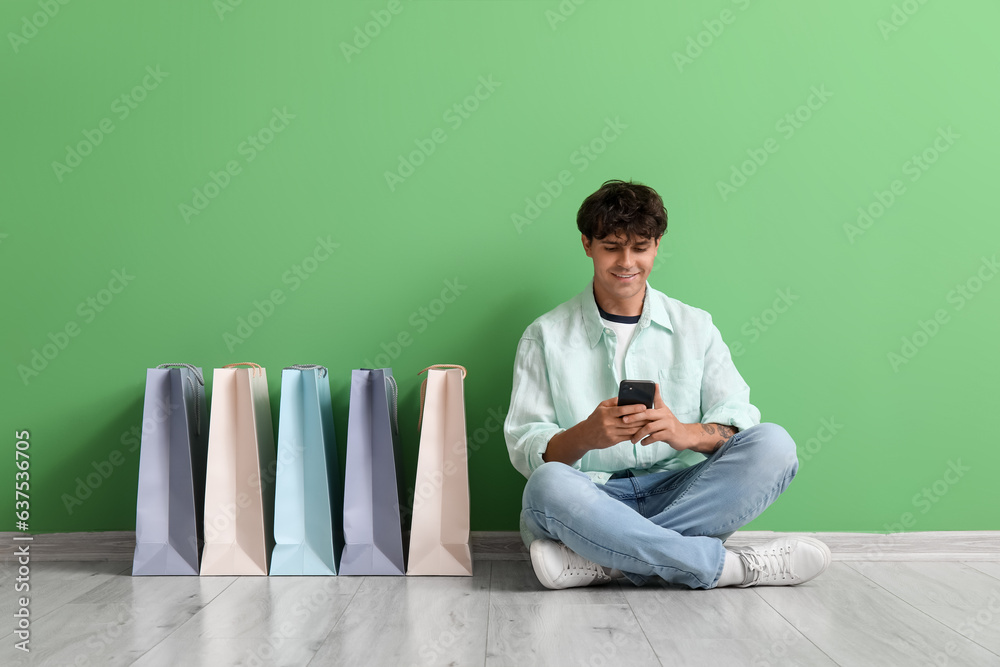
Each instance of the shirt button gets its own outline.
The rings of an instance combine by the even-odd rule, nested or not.
[[[612,334],[612,330],[609,328],[605,328],[604,331],[607,334]]]

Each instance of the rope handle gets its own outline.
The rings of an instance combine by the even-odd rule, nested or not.
[[[192,373],[185,377],[195,398],[194,405],[196,424],[196,432],[199,436],[201,432],[200,401],[199,398],[199,387],[204,387],[204,380],[200,369],[191,364],[183,363],[165,363],[157,366],[156,369],[161,369],[173,367],[181,367],[189,369]],[[192,379],[192,375],[196,378],[197,384]]]
[[[417,374],[420,375],[431,369],[461,369],[463,381],[467,374],[467,369],[463,366],[455,364],[436,364],[425,368]],[[421,384],[420,393],[420,408],[418,416],[418,432],[421,427],[427,379],[425,378]]]
[[[431,369],[460,369],[462,372],[462,376],[464,380],[467,375],[467,370],[464,366],[455,364],[435,364],[425,368],[417,373],[420,375]]]
[[[227,364],[222,368],[231,368],[239,366],[248,366],[252,367],[254,371],[254,375],[258,375],[257,371],[263,371],[262,367],[257,364],[253,362],[234,362],[236,363]]]
[[[390,375],[386,375],[385,378],[391,387],[392,421],[393,432],[398,435],[398,388],[394,377]]]
[[[325,377],[328,373],[328,369],[324,366],[316,364],[296,364],[285,368],[282,370],[321,370],[322,374],[321,377]]]
[[[201,386],[204,386],[204,381],[202,373],[200,369],[192,364],[182,363],[165,363],[157,366],[156,369],[162,369],[172,367],[183,367],[189,369],[195,376]]]

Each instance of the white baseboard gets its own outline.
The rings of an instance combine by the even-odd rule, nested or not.
[[[834,561],[1000,561],[1000,531],[943,531],[896,533],[840,533],[836,532],[792,533],[765,531],[738,531],[726,541],[727,546],[757,545],[780,536],[808,535],[824,542],[830,547]],[[11,563],[17,546],[29,544],[31,561],[128,561],[132,559],[135,542],[135,531],[108,531],[100,532],[35,534],[30,541],[12,539],[26,537],[22,532],[0,532],[0,560]],[[474,557],[483,560],[527,560],[527,555],[519,534],[513,531],[474,531],[470,537]]]

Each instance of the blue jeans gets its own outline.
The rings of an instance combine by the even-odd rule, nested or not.
[[[706,460],[685,469],[634,476],[631,471],[616,474],[604,484],[593,483],[587,475],[561,462],[547,462],[532,472],[524,490],[521,529],[526,545],[538,537],[561,541],[575,553],[602,566],[620,569],[635,585],[643,585],[653,577],[692,588],[713,588],[721,575],[725,558],[724,539],[762,513],[787,487],[798,470],[795,442],[781,426],[765,422],[735,434]]]

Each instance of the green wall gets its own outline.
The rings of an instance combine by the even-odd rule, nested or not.
[[[207,369],[247,359],[266,366],[276,417],[281,367],[298,362],[329,366],[338,439],[344,445],[351,368],[390,364],[400,383],[404,487],[412,483],[416,462],[419,370],[432,363],[465,364],[474,530],[515,530],[523,480],[512,468],[492,415],[507,410],[517,337],[534,318],[582,290],[592,272],[573,225],[578,204],[607,178],[637,179],[662,193],[671,222],[651,284],[712,313],[765,420],[783,424],[799,443],[801,467],[795,483],[750,529],[788,531],[997,530],[996,439],[1000,229],[997,224],[998,6],[996,2],[699,2],[242,2],[154,3],[9,0],[0,7],[3,106],[0,249],[3,283],[2,484],[14,487],[14,430],[30,429],[30,528],[37,532],[133,528],[145,368],[164,362],[192,362]],[[94,489],[77,483],[97,470],[107,474]],[[13,511],[4,511],[0,529],[14,529]]]

